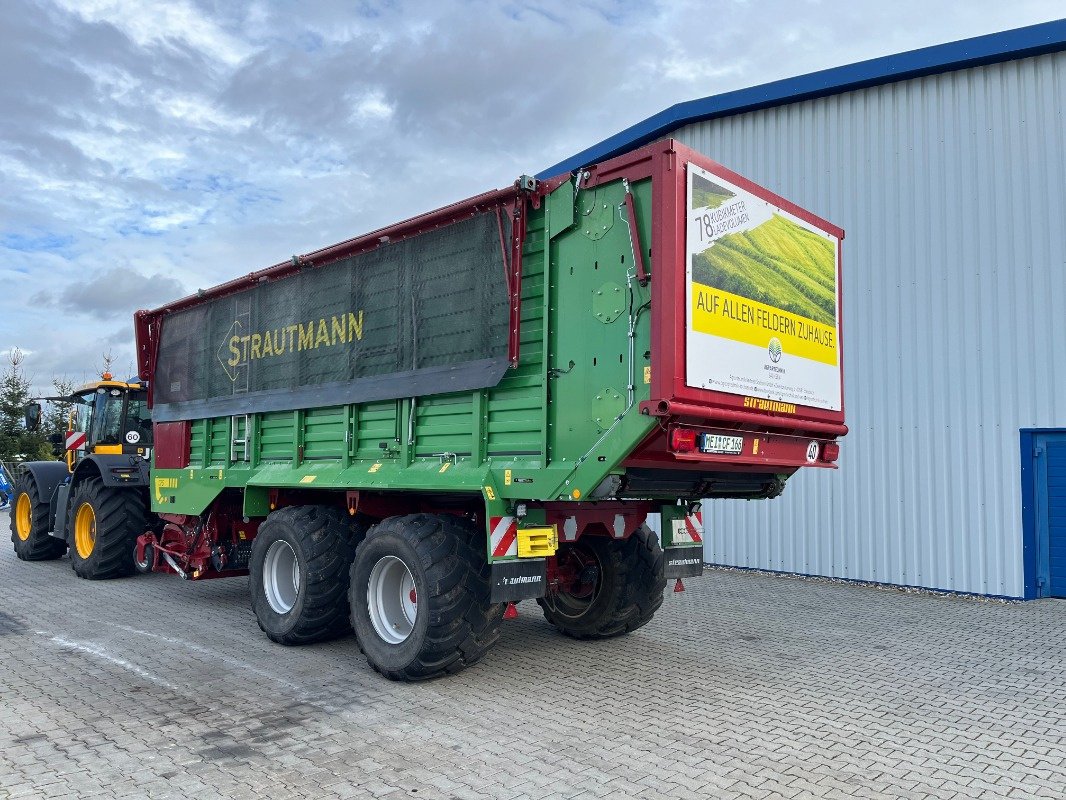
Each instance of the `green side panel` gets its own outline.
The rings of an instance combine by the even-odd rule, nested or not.
[[[228,464],[230,452],[230,417],[224,417],[207,420],[207,435],[209,456],[208,461],[209,466]]]
[[[419,398],[415,406],[414,429],[416,457],[430,457],[445,454],[471,455],[473,446],[471,431],[473,414],[473,393],[468,392],[459,394],[434,396]]]
[[[548,196],[546,201],[549,232],[549,239],[554,238],[571,227],[575,221],[575,205],[573,201],[573,180],[569,180]]]
[[[651,418],[639,414],[638,404],[649,397],[650,386],[645,381],[645,367],[650,367],[650,287],[641,287],[635,279],[632,239],[624,209],[625,191],[620,180],[580,194],[577,199],[577,225],[553,241],[555,277],[551,291],[549,366],[552,370],[551,400],[548,407],[551,432],[549,456],[553,464],[566,463],[583,472],[559,489],[567,495],[576,488],[583,494],[596,487],[589,482],[602,480],[633,448],[655,423]],[[650,179],[631,185],[637,210],[650,208]],[[650,230],[640,231],[642,249],[650,248]],[[634,337],[630,345],[629,329],[631,317],[634,321]]]
[[[190,455],[190,464],[200,466],[205,464],[206,444],[207,430],[210,420],[202,419],[193,422],[191,426]]]
[[[293,413],[286,411],[260,414],[259,441],[253,445],[258,447],[261,462],[293,461],[293,443],[295,435]]]
[[[344,453],[346,442],[345,405],[307,410],[303,416],[304,436],[304,458],[308,460],[329,459],[340,460]]]
[[[622,207],[625,191],[621,180],[575,196],[572,184],[565,183],[528,217],[523,259],[520,358],[494,388],[379,402],[193,421],[191,427],[190,470],[154,470],[153,510],[198,515],[226,487],[246,488],[245,512],[261,516],[271,488],[402,490],[479,493],[491,513],[502,514],[513,500],[585,499],[656,424],[638,411],[639,403],[650,395],[645,368],[650,366],[650,288],[639,287],[633,274],[633,239]],[[631,185],[641,227],[639,238],[651,271],[651,186],[648,180]],[[242,440],[249,439],[247,460]]]
[[[385,401],[358,406],[357,427],[355,435],[355,460],[369,460],[396,457],[399,443],[398,415],[400,403],[396,401]]]

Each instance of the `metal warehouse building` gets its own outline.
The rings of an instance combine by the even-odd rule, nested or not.
[[[712,563],[1009,597],[1066,596],[1066,25],[1062,20],[859,63],[674,106],[542,173],[557,174],[671,136],[844,228],[843,339],[846,407],[851,433],[842,441],[840,471],[805,470],[791,481],[783,496],[770,502],[715,501],[705,504],[705,559]]]

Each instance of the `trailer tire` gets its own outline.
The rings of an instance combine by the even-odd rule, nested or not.
[[[329,640],[351,633],[347,603],[349,571],[357,543],[365,534],[366,526],[361,519],[350,520],[344,512],[330,506],[308,505],[286,507],[271,513],[262,524],[253,542],[249,564],[251,604],[259,626],[272,641],[285,645],[299,645]]]
[[[605,639],[629,633],[648,623],[662,604],[666,582],[663,572],[663,553],[656,536],[645,524],[624,540],[592,535],[582,537],[572,544],[564,544],[560,549],[571,547],[597,562],[599,573],[589,596],[580,600],[564,592],[537,599],[547,620],[565,635],[578,639]]]
[[[30,473],[24,472],[14,480],[13,493],[13,501],[10,513],[11,538],[17,557],[22,560],[32,561],[55,560],[66,552],[67,546],[64,540],[49,535],[50,525],[50,509],[48,499],[42,499],[39,495],[37,484]]]
[[[373,527],[359,546],[351,570],[350,603],[352,622],[360,648],[372,668],[390,680],[413,682],[453,674],[479,661],[498,640],[505,604],[491,602],[490,569],[486,558],[484,534],[475,524],[451,515],[418,514],[388,518]]]
[[[147,529],[146,498],[141,490],[105,487],[99,477],[82,481],[74,490],[68,517],[71,565],[78,577],[93,580],[130,576],[134,571],[134,546],[136,538]]]

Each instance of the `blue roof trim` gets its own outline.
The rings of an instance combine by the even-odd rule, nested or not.
[[[687,124],[914,78],[1039,55],[1066,49],[1066,18],[1054,21],[877,58],[857,63],[677,104],[622,131],[539,173],[537,178],[546,178],[604,160],[643,145]]]

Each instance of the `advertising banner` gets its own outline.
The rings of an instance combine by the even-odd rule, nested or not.
[[[687,319],[686,352],[686,384],[691,387],[765,399],[765,410],[794,412],[797,405],[836,411],[841,410],[839,347],[838,238],[742,188],[690,162],[688,170],[686,256]]]

